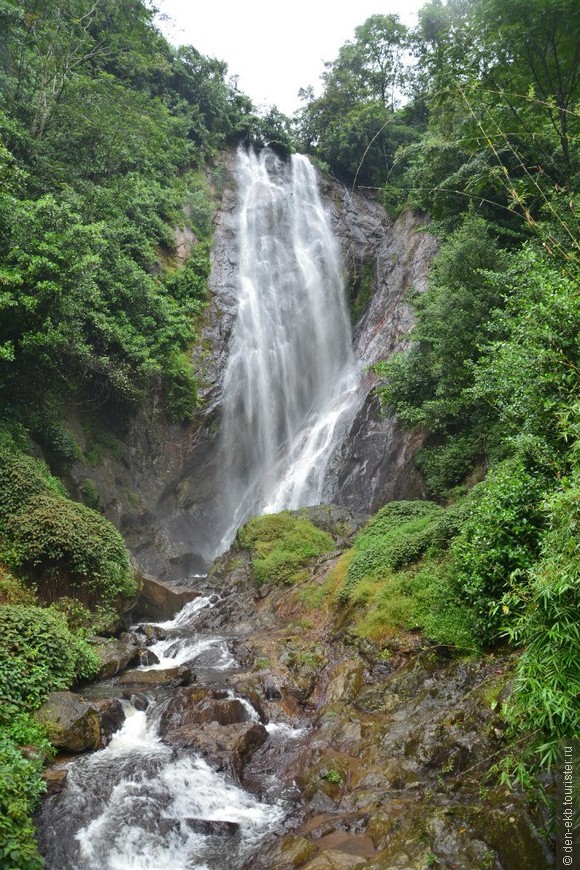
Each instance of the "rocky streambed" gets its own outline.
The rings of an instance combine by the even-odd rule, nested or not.
[[[256,587],[250,554],[236,545],[216,562],[207,578],[198,578],[191,599],[174,619],[137,625],[119,642],[139,650],[140,660],[119,658],[120,673],[101,672],[106,678],[84,690],[85,705],[93,719],[93,745],[109,744],[87,755],[59,758],[48,774],[52,791],[38,813],[39,840],[49,869],[106,868],[113,870],[178,868],[348,870],[359,868],[455,868],[459,870],[530,870],[552,866],[549,848],[536,830],[542,821],[521,794],[507,790],[488,772],[506,751],[500,710],[513,664],[508,654],[466,659],[425,642],[418,633],[397,634],[380,643],[354,642],[346,613],[322,604],[314,608],[305,591],[325,582],[357,522],[345,523],[344,511],[324,515],[314,510],[311,518],[333,534],[337,550],[311,564],[305,583],[288,588]]]

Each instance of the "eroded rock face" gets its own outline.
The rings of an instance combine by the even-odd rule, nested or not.
[[[234,154],[223,156],[221,189],[216,194],[209,304],[205,312],[193,362],[199,386],[200,405],[191,424],[170,423],[161,411],[161,396],[153,393],[117,438],[116,450],[103,449],[97,467],[79,461],[72,467],[70,484],[80,496],[88,479],[96,484],[103,510],[123,534],[141,570],[172,582],[205,571],[209,556],[213,557],[227,505],[227,484],[220,480],[218,440],[221,416],[221,389],[236,306],[236,279],[239,254],[235,223],[237,199],[233,170]],[[370,300],[354,332],[355,351],[364,368],[403,346],[413,315],[404,298],[409,289],[425,287],[429,263],[435,251],[435,240],[425,232],[426,218],[405,211],[393,224],[379,204],[321,175],[321,187],[341,248],[347,285],[365,268],[369,276],[368,288]],[[417,497],[422,494],[421,480],[412,467],[412,459],[421,439],[400,431],[393,419],[382,418],[373,389],[376,377],[365,373],[360,392],[359,408],[331,472],[335,483],[327,499],[364,512],[372,511],[389,499]],[[82,449],[87,450],[87,438],[80,421],[71,413],[69,421]],[[189,246],[196,241],[188,236]]]
[[[199,597],[199,593],[192,588],[181,586],[169,585],[148,574],[143,574],[141,588],[135,608],[135,615],[140,618],[163,621],[171,618],[182,609],[184,605]]]
[[[407,335],[413,324],[413,312],[405,298],[411,289],[421,292],[426,289],[429,267],[437,249],[436,241],[427,231],[428,220],[424,215],[405,210],[395,222],[391,221],[381,207],[367,198],[338,186],[328,190],[333,204],[332,214],[335,231],[341,242],[347,276],[366,268],[369,273],[369,301],[353,331],[354,351],[364,371],[359,408],[334,464],[335,486],[331,499],[352,509],[373,512],[390,500],[424,497],[422,481],[411,460],[422,441],[421,434],[404,432],[393,417],[383,417],[374,389],[378,379],[367,368],[406,347]]]
[[[160,720],[159,733],[164,742],[181,749],[186,748],[199,753],[217,769],[232,773],[241,781],[245,766],[256,751],[266,742],[268,735],[264,726],[255,720],[239,698],[230,697],[227,692],[204,687],[177,690],[166,705]]]

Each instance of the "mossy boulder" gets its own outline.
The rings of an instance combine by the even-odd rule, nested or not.
[[[329,533],[317,527],[305,516],[285,511],[278,514],[260,516],[251,520],[239,530],[236,541],[239,547],[248,549],[251,553],[254,576],[257,584],[282,585],[292,585],[308,578],[308,565],[312,559],[332,552],[335,547],[334,539]]]
[[[37,720],[47,726],[51,742],[58,748],[77,753],[98,748],[101,744],[101,727],[99,713],[94,705],[84,700],[81,696],[68,692],[54,692],[49,695],[46,701],[36,713]]]

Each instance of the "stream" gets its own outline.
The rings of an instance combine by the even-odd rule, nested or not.
[[[234,870],[242,868],[266,837],[279,830],[290,809],[288,797],[271,776],[266,776],[249,791],[243,788],[234,776],[214,770],[200,754],[165,744],[159,734],[160,718],[172,689],[154,686],[146,691],[147,710],[137,710],[129,700],[122,700],[126,720],[105,749],[69,761],[66,788],[44,801],[37,821],[41,846],[48,870],[207,870]],[[186,663],[195,673],[195,687],[212,687],[217,695],[239,701],[246,712],[246,721],[259,722],[261,715],[250,702],[227,687],[230,675],[241,670],[230,648],[230,638],[197,630],[198,618],[218,600],[216,595],[198,598],[169,621],[153,624],[161,638],[149,648],[160,661],[132,672],[137,683],[144,673],[155,670],[163,672]],[[123,696],[122,686],[131,682],[131,671],[93,686],[85,694],[89,698]],[[302,732],[284,723],[266,723],[267,740],[273,743],[300,738]]]
[[[245,763],[264,742],[279,743],[277,758],[302,735],[288,722],[271,723],[247,698],[237,697],[227,678],[242,669],[228,639],[199,629],[199,619],[219,601],[216,595],[196,599],[171,621],[157,625],[158,640],[150,649],[159,681],[146,682],[146,710],[133,707],[126,676],[88,688],[87,698],[123,698],[126,722],[104,750],[71,762],[64,791],[45,800],[38,818],[39,837],[49,870],[133,870],[155,870],[189,868],[241,869],[269,834],[276,833],[293,804],[265,763],[247,791],[241,788]],[[265,148],[260,154],[240,148],[236,161],[237,203],[235,221],[239,261],[236,279],[236,314],[224,377],[220,451],[224,491],[228,496],[221,529],[215,529],[214,555],[227,549],[239,526],[251,516],[319,503],[332,494],[326,470],[360,402],[358,369],[353,353],[339,247],[319,193],[316,173],[308,158],[295,154],[286,164]],[[194,715],[178,708],[183,698],[174,691],[181,683],[163,678],[181,665],[191,667],[196,685],[209,692]],[[211,728],[216,723],[229,726],[227,741]],[[143,707],[143,688],[137,679],[136,693]],[[189,732],[181,726],[189,715]]]

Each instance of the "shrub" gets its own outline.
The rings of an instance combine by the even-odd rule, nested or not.
[[[472,608],[479,638],[485,644],[497,638],[501,621],[495,606],[516,577],[529,569],[538,555],[540,536],[545,520],[542,508],[542,499],[547,483],[541,470],[529,467],[523,458],[515,457],[501,463],[489,472],[485,480],[474,488],[465,507],[466,515],[461,531],[451,546],[451,579],[460,598]]]
[[[40,754],[24,757],[12,739],[0,731],[0,866],[14,870],[38,870],[44,866],[44,862],[39,855],[34,836],[34,828],[31,815],[41,794],[45,789],[45,784],[41,774],[43,759]]]
[[[332,551],[334,547],[333,538],[327,533],[315,527],[307,518],[295,516],[288,512],[254,518],[238,531],[238,543],[252,552],[252,563],[256,582],[260,585],[267,582],[285,585],[300,582],[308,577],[307,565],[310,559]]]
[[[25,577],[35,585],[41,598],[50,601],[62,596],[72,594],[91,606],[100,603],[111,605],[119,597],[133,594],[135,590],[129,558],[122,538],[110,522],[90,508],[67,498],[61,483],[51,475],[44,463],[20,452],[13,441],[4,435],[0,440],[0,555],[7,566]]]
[[[32,605],[36,603],[36,597],[34,592],[24,586],[19,579],[16,578],[0,563],[0,605],[5,604],[15,604]]]
[[[69,631],[64,617],[50,608],[2,605],[0,609],[0,697],[4,703],[13,703],[35,709],[50,692],[69,688],[76,678],[93,676],[98,668],[94,654],[87,644]]]
[[[133,594],[134,587],[128,555],[122,538],[109,521],[88,507],[67,499],[48,494],[33,496],[22,511],[9,519],[6,526],[12,542],[8,560],[11,567],[18,569],[36,583],[40,596],[49,601],[69,593],[88,603],[95,603],[101,600],[110,601],[120,596]]]
[[[357,585],[365,578],[375,579],[415,561],[423,554],[434,541],[437,535],[438,521],[444,513],[444,509],[432,502],[424,501],[411,501],[407,502],[393,502],[383,507],[357,537],[354,544],[355,553],[349,567],[340,597],[343,602],[348,601]]]
[[[509,716],[517,732],[528,731],[542,736],[534,742],[544,762],[555,762],[559,741],[580,738],[580,634],[578,626],[578,615],[580,608],[580,550],[578,546],[578,535],[580,528],[580,467],[561,489],[548,500],[546,505],[551,525],[543,538],[541,557],[527,575],[514,578],[498,609],[508,624],[504,631],[512,642],[526,647],[518,663]]]

